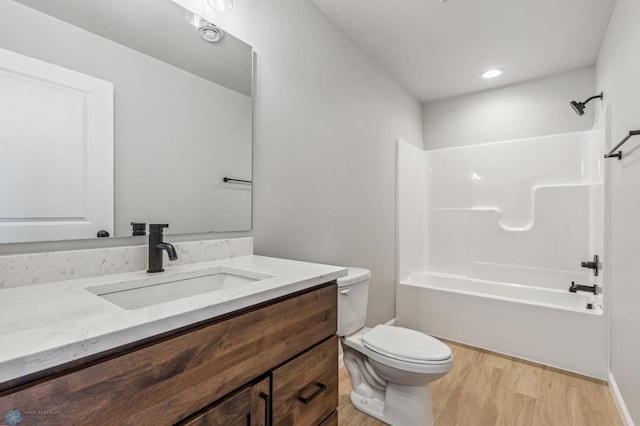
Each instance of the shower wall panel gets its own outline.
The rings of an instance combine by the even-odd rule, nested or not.
[[[405,155],[399,158],[399,172],[404,178],[398,182],[399,211],[399,271],[420,270],[414,254],[410,269],[403,257],[410,251],[406,242],[410,240],[412,247],[418,247],[417,240],[424,234],[422,270],[494,281],[516,283],[556,289],[567,289],[571,281],[591,283],[596,281],[590,271],[579,267],[582,261],[591,260],[594,254],[603,255],[603,172],[604,134],[602,130],[581,132],[423,152],[416,149],[399,148]],[[424,170],[417,164],[424,160]]]

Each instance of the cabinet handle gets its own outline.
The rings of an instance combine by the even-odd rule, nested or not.
[[[260,398],[264,399],[265,403],[265,420],[264,422],[265,426],[271,426],[272,416],[272,408],[271,395],[261,392],[259,395]]]
[[[302,395],[298,396],[298,400],[305,404],[307,404],[312,400],[315,398],[326,389],[326,385],[323,384],[319,382],[317,382],[313,385],[318,387],[318,389],[309,396],[307,397],[302,396]]]

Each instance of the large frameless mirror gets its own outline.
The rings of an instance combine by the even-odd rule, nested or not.
[[[0,196],[0,243],[95,238],[100,230],[117,237],[132,236],[132,222],[169,223],[168,234],[251,230],[252,94],[253,48],[211,24],[190,14],[171,0],[47,0],[0,0],[0,88],[8,95],[0,98],[0,103],[0,161],[3,183]]]

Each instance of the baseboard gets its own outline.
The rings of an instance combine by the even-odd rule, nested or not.
[[[613,374],[609,371],[608,377],[609,387],[611,391],[614,400],[618,409],[620,415],[625,426],[634,426],[634,423],[624,401],[615,381]]]
[[[385,325],[395,326],[397,322],[397,318],[392,318],[392,319],[386,322]]]

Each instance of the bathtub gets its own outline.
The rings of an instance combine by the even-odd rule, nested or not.
[[[607,376],[606,318],[603,314],[602,295],[595,296],[588,293],[571,293],[559,290],[480,280],[458,275],[424,272],[411,274],[405,279],[400,280],[397,287],[397,319],[398,325],[419,330],[431,335],[604,380]],[[594,309],[587,309],[589,303]]]

